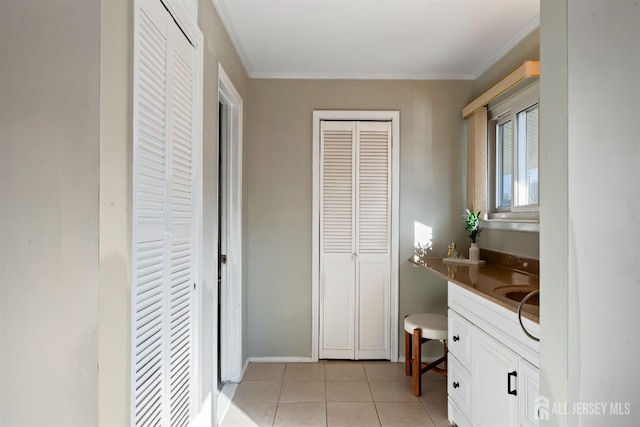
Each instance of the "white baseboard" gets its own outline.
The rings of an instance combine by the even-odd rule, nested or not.
[[[217,420],[216,425],[217,426],[221,424],[231,405],[232,400],[235,393],[237,389],[238,383],[226,383],[223,388],[218,394],[217,398],[216,415]]]
[[[439,359],[441,357],[427,356],[423,356],[422,358],[421,356],[421,361],[425,363],[430,363],[435,361]],[[406,360],[404,356],[400,356],[398,359],[398,363],[405,363],[405,359]]]
[[[247,358],[244,363],[240,377],[238,381],[239,382],[242,380],[250,362],[249,358]]]
[[[249,357],[243,369],[243,377],[249,362],[250,363],[313,363],[313,359],[310,357]],[[435,361],[442,356],[422,356],[421,360],[426,363],[430,363]],[[405,356],[399,356],[397,363],[405,363]]]
[[[249,357],[243,367],[242,376],[243,377],[249,363],[313,363],[313,359],[310,357]],[[422,356],[421,361],[426,363],[430,363],[435,361],[441,357],[437,356]],[[397,363],[405,363],[405,356],[399,356]]]
[[[312,357],[252,357],[248,358],[248,362],[261,363],[309,363],[313,362]]]
[[[245,372],[249,363],[313,363],[313,359],[310,357],[249,357],[243,368],[242,376],[244,376],[244,372]],[[422,356],[421,360],[426,363],[430,363],[440,358],[442,356]],[[405,363],[405,357],[403,356],[398,356],[398,363]]]

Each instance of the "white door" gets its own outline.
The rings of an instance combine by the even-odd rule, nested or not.
[[[322,121],[320,128],[320,337],[319,358],[362,359],[390,359],[390,301],[391,223],[391,122],[339,121]]]
[[[518,368],[519,356],[503,345],[479,329],[475,329],[472,358],[473,386],[473,413],[474,425],[481,427],[505,427],[518,425]]]
[[[159,0],[136,2],[135,70],[134,75],[133,209],[132,367],[131,425],[158,425],[187,426],[192,419],[195,387],[194,365],[195,345],[194,316],[196,305],[196,271],[198,258],[195,207],[196,174],[193,167],[199,162],[195,143],[195,49],[177,25]]]

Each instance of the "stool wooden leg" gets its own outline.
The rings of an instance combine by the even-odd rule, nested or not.
[[[414,396],[420,396],[421,392],[421,346],[422,340],[421,333],[421,329],[415,328],[412,339],[413,343],[413,392]]]
[[[444,354],[445,358],[444,363],[444,367],[445,375],[447,375],[448,371],[448,367],[447,363],[448,357],[448,347],[446,341],[444,343]]]
[[[406,331],[405,332],[405,372],[406,376],[411,376],[412,372],[411,367],[412,360],[410,359],[412,358],[411,345],[412,338],[411,334]]]

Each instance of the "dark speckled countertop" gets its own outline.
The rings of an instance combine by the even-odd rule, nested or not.
[[[539,289],[539,276],[534,274],[505,266],[488,262],[484,265],[479,266],[462,264],[456,264],[445,262],[441,259],[426,259],[422,260],[411,258],[410,262],[426,269],[447,280],[457,284],[516,313],[520,301],[515,301],[504,296],[508,292],[524,292],[523,295],[535,289]],[[539,324],[539,307],[531,304],[525,304],[523,308],[523,316]]]

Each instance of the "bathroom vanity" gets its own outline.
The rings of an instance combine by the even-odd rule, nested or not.
[[[537,275],[516,269],[489,263],[484,266],[451,265],[440,260],[412,260],[412,262],[448,279],[448,416],[450,422],[459,426],[536,426],[545,409],[544,402],[539,401],[539,343],[526,334],[523,328],[533,337],[538,337],[539,331],[537,299],[529,297],[529,303],[522,304],[520,321],[517,314],[520,300],[539,286]]]

